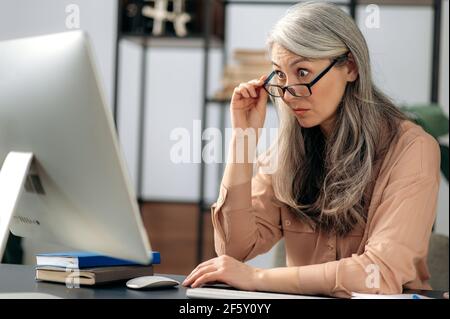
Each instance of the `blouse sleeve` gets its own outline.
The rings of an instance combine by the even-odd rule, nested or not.
[[[216,252],[219,256],[225,254],[235,258],[241,261],[245,261],[253,258],[258,255],[269,251],[275,243],[279,241],[282,235],[280,223],[280,207],[274,200],[274,195],[270,175],[259,172],[248,182],[227,188],[222,184],[220,188],[219,196],[217,202],[213,204],[211,208],[214,231],[214,239]]]

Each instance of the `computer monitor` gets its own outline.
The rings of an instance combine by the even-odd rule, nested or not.
[[[0,258],[3,252],[9,232],[7,227],[16,235],[42,241],[59,243],[77,250],[89,251],[148,264],[151,248],[140,214],[135,195],[118,141],[110,109],[106,104],[87,33],[77,31],[8,41],[0,42],[0,166],[3,162],[0,175]]]

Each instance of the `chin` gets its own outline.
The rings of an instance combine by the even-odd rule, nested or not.
[[[314,121],[308,120],[304,118],[302,118],[297,116],[297,121],[301,127],[306,128],[310,128],[319,125],[319,123],[317,123]]]

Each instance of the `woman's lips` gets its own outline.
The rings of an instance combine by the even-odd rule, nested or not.
[[[309,110],[311,109],[299,108],[294,109],[292,110],[297,114],[301,115],[308,111]]]

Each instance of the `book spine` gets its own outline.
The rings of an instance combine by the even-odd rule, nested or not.
[[[102,267],[109,266],[119,266],[132,265],[136,265],[136,263],[132,261],[125,260],[104,256],[90,256],[86,257],[78,257],[78,268],[86,268],[104,266]],[[160,252],[153,252],[152,256],[152,260],[151,264],[160,264]]]
[[[139,269],[135,269],[131,271],[126,269],[125,270],[110,272],[105,272],[93,273],[94,279],[95,284],[110,282],[123,280],[127,280],[131,278],[139,277],[144,276],[152,276],[154,273],[153,266],[145,266]]]

